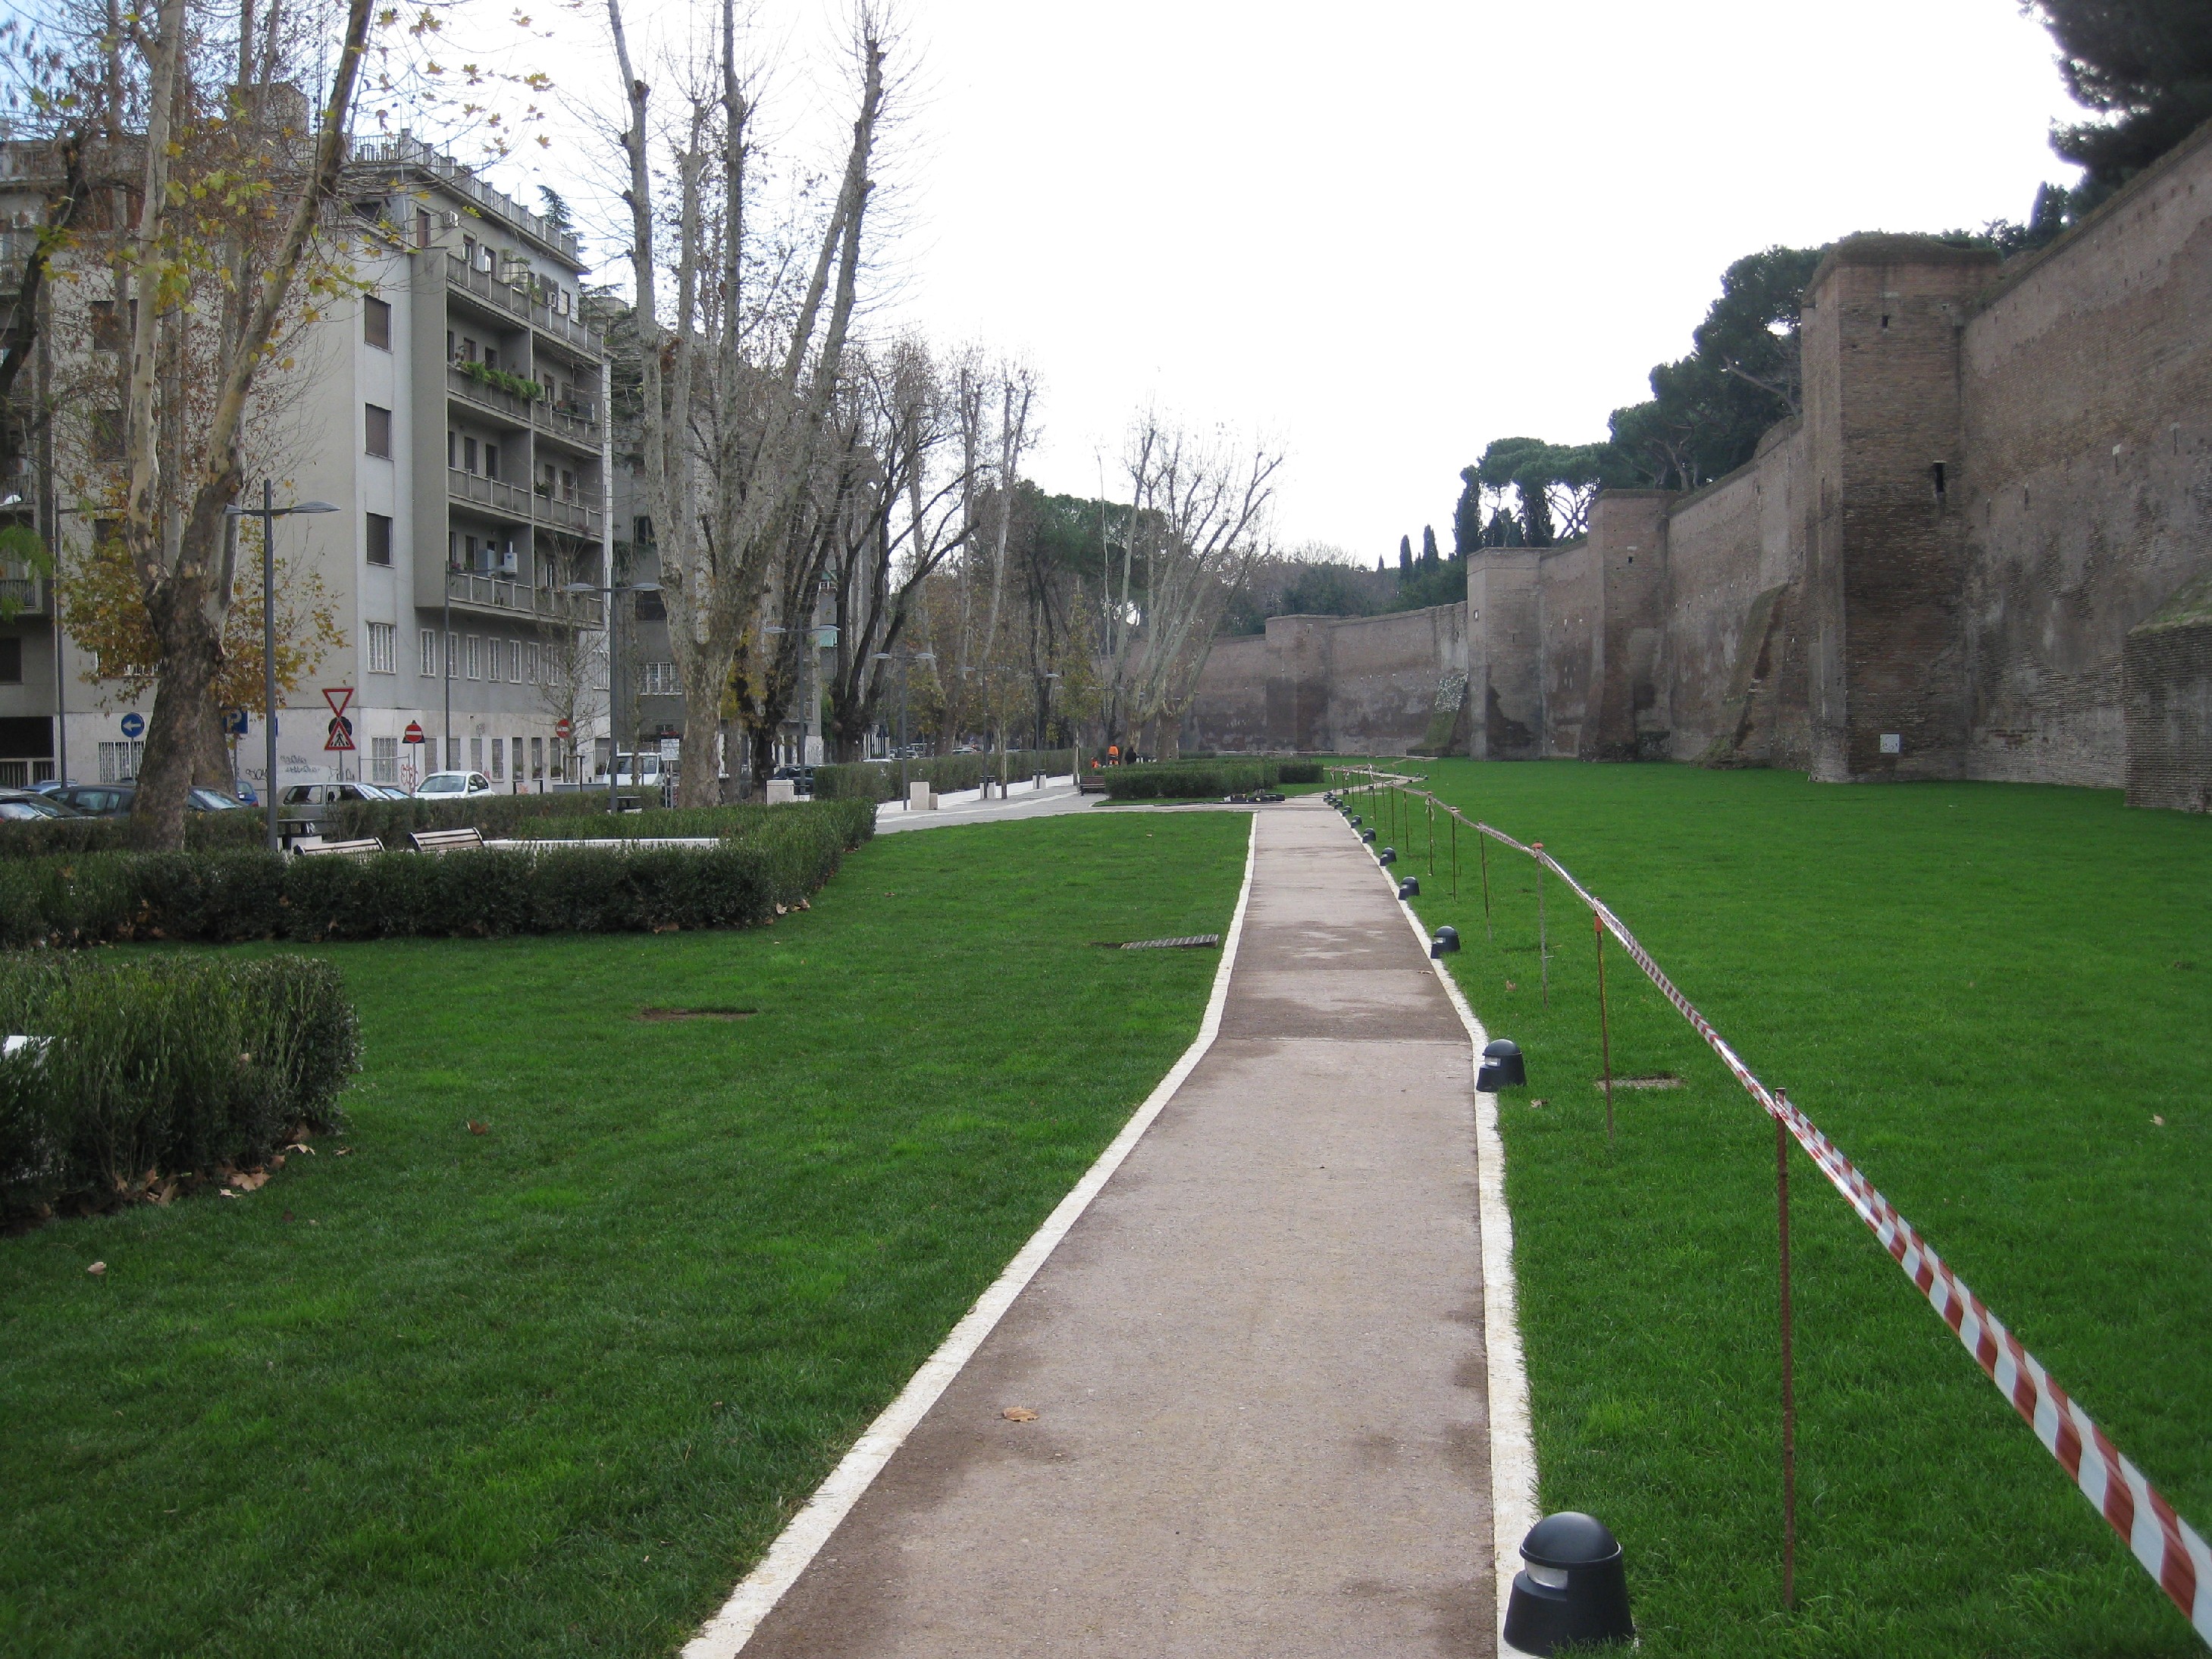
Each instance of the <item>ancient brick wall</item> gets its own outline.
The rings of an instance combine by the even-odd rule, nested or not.
[[[1595,714],[1595,683],[1603,630],[1602,580],[1599,556],[1588,538],[1564,547],[1545,550],[1537,559],[1538,623],[1541,635],[1541,710],[1544,756],[1573,756],[1580,752],[1585,725]]]
[[[1268,744],[1268,652],[1265,634],[1217,639],[1200,672],[1194,701],[1181,723],[1180,743],[1182,749],[1244,752],[1267,750]]]
[[[1335,622],[1329,630],[1330,674],[1326,749],[1331,752],[1403,755],[1429,734],[1441,682],[1466,673],[1466,607],[1455,605]]]
[[[1802,767],[1820,780],[1975,777],[2130,787],[2130,799],[2205,809],[2212,796],[2212,637],[2197,584],[2212,576],[2212,126],[2207,126],[2051,247],[2000,270],[1994,254],[1917,237],[1851,236],[1832,247],[1809,285],[1802,320],[1802,414],[1769,432],[1752,464],[1694,495],[1612,491],[1597,501],[1586,541],[1561,550],[1483,550],[1470,560],[1462,635],[1432,620],[1275,618],[1261,657],[1248,642],[1224,642],[1201,684],[1200,730],[1226,748],[1264,704],[1267,746],[1402,751],[1434,723],[1434,687],[1460,667],[1468,674],[1468,753],[1498,760],[1559,755]]]
[[[2206,130],[2136,182],[2077,232],[2014,268],[1975,306],[1964,327],[1960,373],[1966,466],[1962,501],[1971,557],[1964,605],[1968,715],[1963,766],[1970,776],[2115,786],[2126,779],[2128,736],[2122,714],[2122,661],[2127,634],[2212,562],[2212,130]]]

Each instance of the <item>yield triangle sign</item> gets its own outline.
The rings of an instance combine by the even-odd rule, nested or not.
[[[322,692],[334,715],[343,718],[354,694],[354,688],[349,687],[322,688]]]

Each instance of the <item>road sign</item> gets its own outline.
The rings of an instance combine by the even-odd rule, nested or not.
[[[120,726],[123,735],[126,739],[136,740],[143,737],[146,725],[144,714],[132,710],[121,717]]]
[[[559,738],[566,740],[572,735],[574,728],[572,721],[566,716],[556,720],[554,729],[556,736]]]
[[[331,709],[334,716],[343,718],[354,693],[354,689],[350,687],[322,688],[322,693]]]
[[[352,735],[352,723],[342,715],[333,717],[329,725],[329,735],[325,744],[326,751],[350,751],[356,748]]]
[[[402,740],[407,745],[422,745],[426,740],[422,729],[418,722],[410,721],[404,729]]]
[[[248,711],[240,708],[232,708],[222,710],[222,726],[225,736],[242,737],[247,734],[249,720]]]

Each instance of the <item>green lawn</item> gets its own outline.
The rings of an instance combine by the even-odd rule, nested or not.
[[[654,1655],[678,1647],[1101,1149],[1195,1033],[1217,954],[1098,950],[1095,942],[1225,930],[1241,876],[1249,819],[1194,813],[940,829],[864,847],[808,911],[758,932],[331,946],[362,1012],[368,1068],[349,1097],[353,1128],[252,1194],[56,1224],[0,1246],[0,1652],[27,1655]],[[643,1007],[754,1008],[743,1021],[640,1022]]]
[[[1991,785],[1814,786],[1797,775],[1645,767],[1411,762],[1463,810],[1548,850],[1610,904],[1765,1082],[1784,1086],[2196,1525],[2212,1520],[2212,818],[2124,810],[2113,793]],[[1792,1151],[1799,1388],[1800,1611],[1779,1614],[1778,1378],[1772,1124],[1617,949],[1607,953],[1616,1073],[1679,1073],[1683,1088],[1618,1094],[1618,1142],[1605,1139],[1590,918],[1549,883],[1550,1009],[1541,1004],[1534,866],[1492,848],[1493,944],[1486,942],[1474,845],[1462,831],[1455,900],[1443,830],[1432,880],[1425,821],[1385,833],[1424,883],[1424,921],[1456,924],[1468,946],[1453,965],[1485,1024],[1528,1049],[1531,1088],[1501,1110],[1544,1507],[1589,1509],[1623,1537],[1646,1655],[2185,1656],[2203,1647],[1811,1163]]]

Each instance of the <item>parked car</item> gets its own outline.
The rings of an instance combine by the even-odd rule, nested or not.
[[[135,781],[116,783],[64,785],[52,791],[49,798],[61,801],[82,814],[99,817],[126,817],[131,812],[136,790]],[[214,811],[241,810],[241,803],[217,790],[196,786],[186,796],[187,811]]]
[[[617,785],[658,787],[672,781],[673,769],[665,765],[663,757],[655,750],[633,754],[625,750],[617,757]],[[606,776],[605,768],[600,766],[596,774],[603,781]]]
[[[776,768],[769,775],[771,781],[788,781],[794,783],[794,794],[811,798],[814,794],[815,781],[815,769],[806,766],[786,765]]]
[[[482,773],[455,770],[434,773],[423,780],[416,791],[416,797],[440,799],[469,799],[498,793]]]
[[[348,803],[381,803],[391,797],[382,787],[349,781],[345,781],[287,786],[279,795],[280,830],[287,836],[324,834],[330,807]]]
[[[0,821],[40,821],[85,816],[76,809],[47,795],[27,789],[0,788]]]

